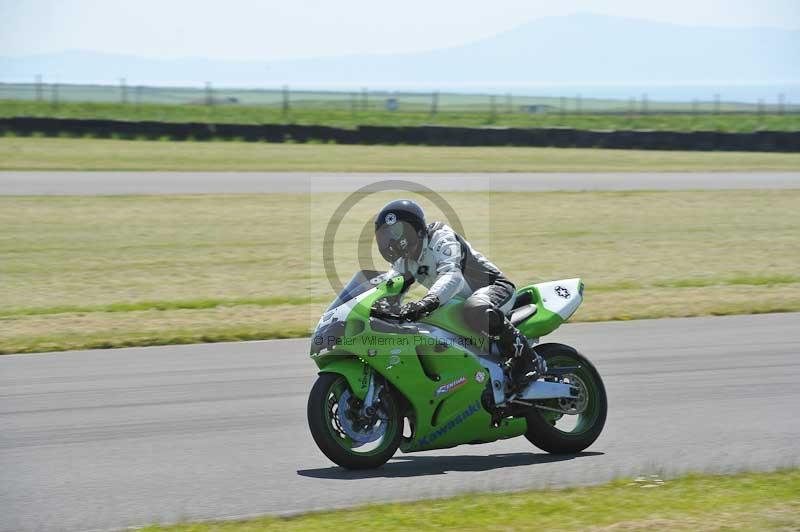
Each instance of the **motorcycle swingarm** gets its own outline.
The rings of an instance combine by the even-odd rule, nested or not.
[[[563,398],[568,398],[576,396],[579,392],[577,388],[570,384],[540,380],[537,380],[530,385],[514,399],[521,400],[533,400]]]

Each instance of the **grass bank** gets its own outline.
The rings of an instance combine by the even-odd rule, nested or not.
[[[321,258],[326,225],[345,194],[262,194],[236,195],[71,197],[0,197],[0,352],[29,352],[67,349],[290,337],[307,334],[333,295]],[[445,198],[460,215],[466,237],[520,284],[579,276],[586,280],[586,300],[574,319],[583,321],[790,311],[800,310],[800,246],[800,190],[730,191],[491,193],[448,193]],[[365,198],[344,218],[335,237],[333,260],[344,282],[359,267],[384,268],[365,228],[378,208],[394,195],[379,194]],[[408,194],[421,202],[432,219],[440,218],[439,210],[424,197]]]
[[[797,530],[800,526],[800,473],[797,469],[770,473],[751,473],[728,476],[693,475],[666,481],[654,477],[632,480],[622,480],[598,487],[530,491],[512,494],[472,494],[447,499],[409,503],[371,505],[353,509],[315,513],[286,518],[268,517],[243,521],[155,526],[144,528],[148,532],[233,532],[368,529],[391,531],[440,529],[447,530],[677,530]]]
[[[800,154],[790,153],[704,152],[505,147],[356,146],[312,144],[276,144],[227,141],[189,142],[42,138],[0,137],[0,170],[209,171],[308,171],[331,172],[637,172],[700,171],[707,172],[776,171],[800,171]]]

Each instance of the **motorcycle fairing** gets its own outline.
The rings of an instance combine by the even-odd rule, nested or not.
[[[399,328],[370,316],[370,308],[379,299],[400,294],[405,280],[400,276],[390,279],[381,279],[376,286],[329,310],[320,321],[312,341],[311,355],[322,372],[340,373],[346,378],[354,395],[363,400],[367,393],[370,371],[375,371],[391,383],[408,401],[407,417],[413,422],[412,436],[403,439],[400,447],[403,453],[449,447],[465,443],[483,443],[525,434],[527,424],[524,418],[506,418],[494,424],[490,413],[483,406],[481,398],[485,390],[491,389],[496,401],[503,396],[502,371],[490,353],[486,339],[471,332],[462,321],[460,309],[464,301],[456,301],[444,306],[415,326]],[[548,309],[535,284],[521,289],[535,291],[538,312],[519,326],[545,334],[563,322],[561,315]],[[319,345],[315,348],[319,336],[323,337]]]

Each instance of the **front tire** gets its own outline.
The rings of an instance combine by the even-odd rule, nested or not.
[[[536,352],[546,360],[548,368],[569,367],[581,366],[570,377],[586,395],[567,407],[574,407],[575,414],[562,414],[534,407],[526,416],[528,426],[525,437],[537,447],[547,452],[555,454],[574,454],[582,451],[591,445],[600,435],[605,423],[607,412],[607,401],[606,392],[601,377],[591,362],[571,347],[561,344],[546,344],[536,347]],[[564,409],[565,405],[560,403],[558,399],[538,401],[541,406],[558,409]]]
[[[341,412],[342,405],[351,403],[348,399],[350,391],[347,381],[342,375],[334,373],[321,373],[311,390],[308,401],[307,410],[308,423],[313,439],[323,454],[336,464],[347,469],[367,469],[380,467],[392,457],[399,446],[402,436],[402,419],[399,415],[397,405],[390,391],[385,388],[380,395],[378,421],[365,431],[381,429],[382,434],[373,441],[366,443],[353,438],[357,436],[364,438],[370,437],[354,433],[353,423],[348,421],[357,410],[348,406]],[[379,427],[378,423],[385,423],[385,427]],[[348,429],[353,436],[348,435]]]

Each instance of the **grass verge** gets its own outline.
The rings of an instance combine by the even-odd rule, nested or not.
[[[67,197],[0,197],[0,353],[274,338],[306,335],[333,296],[321,259],[323,238],[329,219],[346,194],[317,194]],[[728,191],[492,193],[451,193],[444,197],[461,216],[466,237],[520,285],[579,276],[586,282],[586,300],[573,319],[582,321],[800,311],[800,246],[800,190],[732,190]],[[335,238],[333,260],[343,281],[361,267],[385,268],[364,228],[379,207],[394,194],[383,193],[365,198],[344,218]],[[432,220],[442,216],[426,197],[408,194],[422,203]]]
[[[146,532],[231,532],[374,529],[387,531],[402,530],[611,530],[797,530],[800,525],[800,472],[794,469],[768,473],[748,473],[729,476],[692,475],[665,481],[655,478],[616,481],[602,486],[552,490],[540,490],[509,494],[472,494],[452,498],[409,503],[379,504],[344,510],[314,513],[285,518],[267,517],[243,521],[204,523],[145,527]]]
[[[360,146],[309,144],[278,144],[225,141],[198,142],[146,141],[52,138],[0,137],[0,170],[209,171],[308,171],[331,172],[629,172],[702,171],[706,172],[777,171],[800,171],[800,154],[792,153],[704,152],[554,148],[492,147]]]

